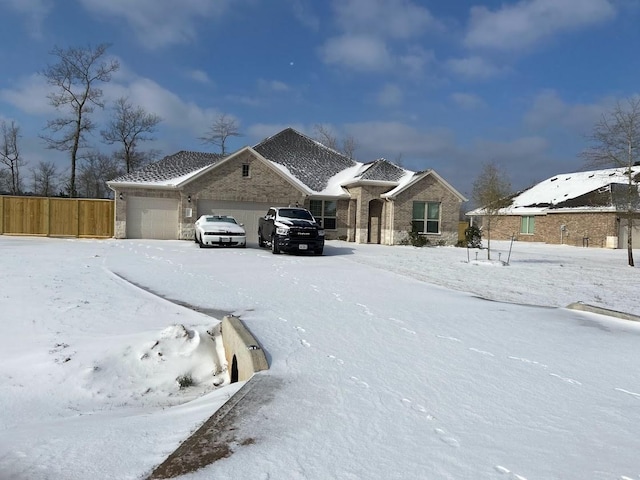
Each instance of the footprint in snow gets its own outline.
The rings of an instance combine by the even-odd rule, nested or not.
[[[510,471],[508,468],[498,465],[493,468],[499,473],[509,475],[508,479],[509,478],[513,480],[527,480],[526,478],[522,476]]]
[[[481,350],[476,348],[469,348],[469,350],[473,351],[480,354],[494,357],[495,356],[493,353],[486,351]]]
[[[297,326],[296,325],[295,329],[300,332],[306,332],[306,331],[303,327]]]
[[[441,441],[450,446],[456,448],[460,446],[458,440],[451,436],[444,430],[440,428],[437,428],[433,430],[439,435]]]
[[[401,327],[401,331],[402,330],[410,334],[415,335],[416,333],[416,331],[408,329],[409,328]]]
[[[329,358],[333,360],[339,365],[343,365],[344,363],[345,362],[341,359],[340,359],[333,355],[328,355],[328,359]]]
[[[359,386],[363,388],[369,388],[369,384],[366,382],[360,380],[356,377],[354,376],[350,376],[351,380],[353,381]]]
[[[442,339],[449,340],[456,342],[461,342],[461,340],[455,337],[450,336],[436,335],[437,337]]]
[[[552,373],[549,375],[557,378],[567,383],[572,384],[579,385],[583,385],[579,381],[571,379],[572,378],[563,377],[557,374],[553,373]]]
[[[310,343],[303,339],[302,338],[301,343],[302,345],[306,347],[310,347],[311,345]]]

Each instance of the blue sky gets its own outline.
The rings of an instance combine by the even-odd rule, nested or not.
[[[383,157],[414,170],[434,169],[467,197],[483,164],[493,160],[502,167],[517,190],[556,174],[587,169],[578,154],[587,146],[585,137],[598,119],[618,101],[639,94],[640,0],[455,0],[180,0],[0,0],[0,119],[15,120],[21,128],[22,157],[32,165],[51,159],[64,171],[70,161],[62,154],[46,149],[38,136],[48,120],[57,116],[46,99],[48,88],[40,72],[52,61],[51,48],[111,43],[108,53],[122,64],[110,83],[101,86],[108,102],[126,94],[133,103],[164,118],[154,142],[146,144],[168,155],[181,150],[211,150],[199,140],[217,115],[225,113],[236,119],[244,135],[229,141],[230,150],[253,144],[289,126],[313,137],[315,124],[324,124],[339,139],[348,134],[357,140],[356,160],[367,162]],[[93,137],[98,148],[109,149],[100,142],[99,127]],[[109,115],[105,111],[94,116],[98,124]]]

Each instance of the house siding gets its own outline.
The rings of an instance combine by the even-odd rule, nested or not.
[[[461,205],[461,200],[433,176],[428,176],[411,186],[397,196],[394,203],[393,212],[394,229],[390,233],[391,239],[390,243],[397,244],[405,240],[411,230],[413,215],[413,201],[428,202],[439,202],[441,206],[440,234],[426,234],[430,243],[443,243],[447,245],[455,245],[458,240],[458,224]]]
[[[494,217],[491,221],[491,240],[510,240],[513,236],[518,241],[541,242],[551,244],[562,244],[574,246],[605,247],[610,246],[609,237],[617,237],[619,228],[618,215],[614,212],[597,212],[593,213],[551,213],[535,216],[534,234],[525,234],[520,232],[522,216],[514,216],[510,215]],[[486,229],[487,219],[483,217],[482,225]],[[566,229],[561,233],[561,225],[565,225]],[[482,238],[487,238],[484,232]]]

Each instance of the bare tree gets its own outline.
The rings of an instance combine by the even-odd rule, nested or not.
[[[125,173],[123,168],[116,158],[97,152],[92,152],[79,168],[78,183],[78,192],[81,196],[89,198],[108,198],[111,194],[111,190],[107,187],[106,182]]]
[[[483,219],[486,219],[487,245],[487,257],[490,261],[491,222],[499,213],[500,209],[506,206],[506,201],[511,194],[511,185],[506,175],[498,166],[495,162],[489,162],[484,165],[480,173],[473,184],[472,197],[477,206],[481,208],[483,212]]]
[[[359,145],[357,140],[352,135],[348,135],[343,138],[342,145],[342,152],[350,159],[354,159],[355,152]]]
[[[206,134],[202,137],[198,138],[205,143],[209,143],[219,147],[221,155],[226,155],[226,143],[229,137],[238,137],[243,135],[239,130],[239,126],[236,120],[224,113],[216,118]]]
[[[59,188],[59,174],[55,165],[53,162],[47,162],[41,161],[36,167],[31,169],[33,185],[33,194],[41,196],[53,196]]]
[[[50,53],[57,59],[57,63],[49,66],[41,73],[56,90],[47,96],[51,105],[66,115],[47,122],[47,129],[52,132],[51,136],[43,136],[48,148],[69,152],[71,163],[69,186],[69,196],[76,196],[75,178],[77,161],[80,157],[79,151],[86,146],[86,135],[96,127],[89,117],[96,107],[104,109],[103,93],[97,84],[110,81],[112,73],[118,70],[120,64],[115,60],[103,60],[109,45],[101,44],[96,47],[73,47],[66,49],[55,47]]]
[[[314,127],[314,132],[317,140],[325,146],[338,151],[338,142],[336,137],[328,126],[321,124],[315,124]]]
[[[317,141],[328,147],[341,153],[351,159],[353,159],[356,150],[358,149],[359,143],[353,135],[346,135],[340,142],[329,126],[321,124],[316,124],[314,127],[314,131]]]
[[[117,144],[121,146],[118,156],[123,160],[127,173],[140,167],[147,156],[137,150],[139,143],[155,139],[152,135],[156,130],[158,123],[162,120],[160,116],[151,113],[147,113],[145,109],[139,106],[134,106],[125,96],[116,100],[114,108],[114,114],[107,127],[101,134],[105,142],[110,145]]]
[[[0,165],[4,165],[8,171],[7,178],[9,185],[9,192],[14,195],[22,193],[22,183],[20,175],[20,169],[25,163],[21,157],[18,144],[19,132],[19,128],[13,120],[9,123],[3,120],[0,124]]]
[[[581,154],[588,165],[600,167],[617,167],[624,168],[627,179],[627,186],[613,199],[624,212],[626,217],[628,233],[627,238],[628,266],[634,266],[632,243],[632,237],[634,218],[638,211],[639,196],[638,185],[640,175],[634,175],[633,167],[638,161],[640,154],[640,96],[626,100],[626,106],[618,102],[611,112],[603,115],[599,122],[595,126],[589,139],[593,145]]]

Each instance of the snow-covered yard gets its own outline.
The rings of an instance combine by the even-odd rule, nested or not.
[[[274,255],[258,248],[201,250],[193,242],[166,241],[51,239],[0,236],[0,270],[3,280],[0,307],[0,479],[142,479],[242,385],[213,387],[226,377],[221,368],[214,318],[176,304],[189,304],[218,318],[229,312],[240,316],[263,344],[272,368],[264,374],[279,380],[275,397],[261,408],[249,445],[238,446],[234,454],[182,479],[332,479],[640,479],[640,324],[561,308],[578,301],[640,315],[639,270],[626,266],[626,251],[514,243],[509,267],[467,261],[467,249],[395,247],[328,242],[325,257]],[[189,373],[197,385],[181,389],[175,378]],[[509,243],[493,242],[502,258],[508,257]]]

